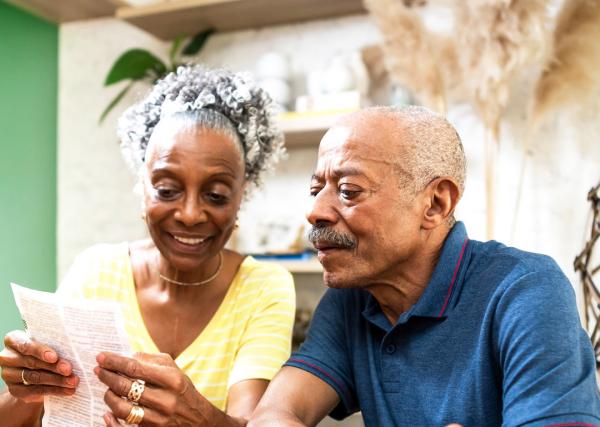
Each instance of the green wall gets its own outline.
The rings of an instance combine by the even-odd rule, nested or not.
[[[45,290],[54,290],[56,277],[56,143],[58,64],[58,26],[35,17],[0,0],[0,336],[13,329],[22,327],[10,289],[10,281]]]

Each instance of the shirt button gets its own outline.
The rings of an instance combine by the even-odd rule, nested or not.
[[[392,344],[390,344],[385,347],[386,354],[393,354],[396,350],[396,346]]]

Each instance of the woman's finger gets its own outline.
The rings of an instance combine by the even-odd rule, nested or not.
[[[138,402],[142,406],[155,409],[159,412],[166,414],[174,413],[177,402],[177,397],[172,393],[154,387],[150,385],[145,385],[144,390]],[[117,396],[127,397],[132,385],[133,381],[127,378],[102,368],[97,367],[94,371],[101,382],[108,386]]]
[[[56,396],[70,396],[74,394],[76,390],[73,388],[67,388],[38,385],[24,385],[16,384],[18,385],[13,384],[8,387],[10,394],[16,398],[24,401],[28,403],[38,402],[42,402],[45,396],[51,395]]]
[[[56,363],[58,360],[58,354],[50,347],[32,340],[25,331],[17,330],[9,332],[5,337],[4,342],[5,346],[15,349],[17,352],[27,356],[31,356],[48,363]]]
[[[104,399],[105,402],[116,418],[125,420],[128,416],[131,410],[134,405],[130,402],[121,398],[109,389],[105,394]],[[144,411],[144,416],[142,422],[139,423],[140,426],[145,426],[166,425],[167,418],[151,408],[145,407],[142,405],[140,406]]]
[[[97,356],[99,367],[122,374],[132,379],[140,379],[163,388],[172,390],[179,394],[183,394],[186,390],[188,385],[185,377],[178,368],[146,363],[132,358],[119,355],[115,353],[103,352]]]
[[[140,352],[136,352],[133,356],[133,358],[147,364],[152,364],[170,367],[177,367],[172,357],[165,353],[159,353],[153,354]]]
[[[20,368],[13,368],[11,367],[2,369],[2,378],[6,384],[24,384],[24,381],[31,385],[44,385],[68,388],[76,388],[79,383],[79,378],[74,375],[67,377],[47,371],[39,370],[32,370]]]
[[[103,417],[104,420],[107,427],[122,427],[122,425],[112,413],[106,413]]]
[[[63,376],[68,376],[72,374],[72,369],[70,363],[61,359],[56,363],[49,363],[32,356],[25,356],[11,348],[7,347],[0,351],[0,366],[4,368],[8,367],[23,368],[34,370],[44,370],[54,372]]]

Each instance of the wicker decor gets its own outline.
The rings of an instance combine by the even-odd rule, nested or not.
[[[574,262],[574,269],[579,272],[583,290],[585,308],[584,311],[584,325],[590,335],[596,356],[597,364],[600,368],[600,253],[600,182],[595,187],[590,190],[588,194],[588,199],[592,206],[592,223],[589,237],[582,251],[576,258]]]

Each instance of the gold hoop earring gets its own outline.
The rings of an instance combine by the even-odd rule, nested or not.
[[[234,228],[237,228],[235,229],[239,228],[240,224],[239,219],[236,219],[234,226]]]

